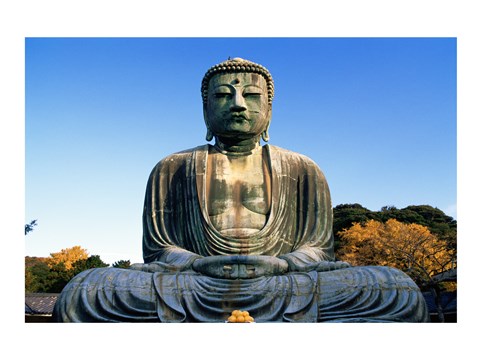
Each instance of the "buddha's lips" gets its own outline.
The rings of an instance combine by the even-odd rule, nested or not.
[[[239,120],[243,121],[244,120],[248,120],[247,116],[243,114],[232,114],[230,117],[231,120],[235,121],[239,121]]]

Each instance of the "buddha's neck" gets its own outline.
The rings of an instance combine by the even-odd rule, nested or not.
[[[227,138],[215,137],[215,146],[219,152],[226,155],[233,156],[244,156],[252,154],[254,150],[260,148],[260,137],[258,136],[253,138],[247,139],[233,139]]]

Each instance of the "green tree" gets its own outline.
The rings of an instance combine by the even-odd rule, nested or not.
[[[450,249],[456,250],[457,228],[457,222],[452,218],[439,209],[428,205],[412,205],[399,209],[392,205],[383,207],[378,211],[372,211],[358,204],[342,204],[336,206],[333,210],[334,215],[333,228],[335,240],[335,251],[341,246],[342,239],[337,235],[341,231],[347,229],[353,225],[353,223],[358,223],[363,225],[370,220],[374,220],[386,223],[390,219],[395,219],[406,224],[417,224],[425,226],[434,234],[447,242]]]
[[[52,267],[48,265],[45,258],[26,257],[25,274],[25,292],[30,293],[36,292],[43,293],[55,293],[60,292],[66,284],[71,278],[71,272],[66,269],[63,263],[54,264]]]
[[[40,292],[47,292],[51,285],[51,280],[49,277],[50,269],[46,263],[45,258],[31,257],[25,256],[25,292],[29,293]]]
[[[383,207],[379,213],[381,221],[385,222],[386,220],[394,218],[405,223],[414,223],[426,226],[434,233],[438,235],[442,235],[450,230],[456,230],[457,225],[456,220],[449,216],[439,209],[428,205],[411,205],[402,209],[398,209],[393,207]]]
[[[77,261],[73,263],[72,268],[72,277],[86,270],[94,268],[108,267],[110,265],[102,261],[99,255],[91,255],[86,259],[82,259]]]
[[[37,220],[32,220],[30,223],[26,224],[25,225],[25,234],[26,236],[29,232],[33,231],[35,226],[37,226]]]
[[[60,293],[69,281],[72,279],[73,275],[71,270],[67,269],[64,263],[60,262],[49,266],[49,273],[48,278],[49,282],[49,286],[45,292],[52,293]]]
[[[108,267],[109,265],[101,260],[100,255],[94,255],[71,262],[72,257],[66,256],[61,260],[59,254],[65,255],[65,250],[58,253],[52,253],[50,257],[46,258],[29,257],[25,257],[25,292],[60,293],[68,282],[76,275],[85,270],[100,267]],[[69,262],[67,267],[65,261]],[[78,255],[78,251],[73,252]]]
[[[131,265],[131,264],[130,260],[120,260],[112,264],[112,267],[119,268],[129,269]]]
[[[357,203],[353,204],[340,204],[333,208],[333,222],[334,244],[334,248],[337,249],[340,245],[341,240],[337,234],[341,231],[349,228],[355,223],[365,224],[369,220],[378,220],[378,215],[374,212],[368,209]]]

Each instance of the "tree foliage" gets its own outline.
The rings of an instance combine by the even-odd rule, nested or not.
[[[25,288],[26,292],[47,292],[50,286],[49,275],[50,269],[46,263],[45,258],[31,257],[26,256],[25,259]]]
[[[342,241],[342,245],[337,252],[338,258],[354,265],[377,265],[394,267],[406,272],[421,288],[427,288],[436,284],[434,276],[456,267],[456,250],[451,248],[446,240],[440,238],[429,230],[426,226],[417,224],[406,224],[394,219],[388,219],[385,223],[374,220],[368,220],[365,224],[354,223],[350,228],[340,231],[339,235]]]
[[[80,260],[86,260],[89,256],[87,251],[79,246],[74,246],[70,248],[63,249],[59,252],[51,253],[49,258],[47,258],[47,265],[51,268],[60,263],[63,263],[66,269],[67,270],[71,270],[74,263]]]
[[[447,241],[451,249],[456,249],[457,229],[457,222],[451,217],[442,212],[440,209],[427,205],[411,205],[399,210],[394,206],[384,206],[378,211],[372,211],[358,204],[342,204],[337,206],[333,209],[334,215],[333,230],[335,238],[335,250],[342,246],[342,240],[338,234],[343,230],[350,228],[355,222],[363,225],[370,220],[375,220],[381,222],[385,222],[390,219],[394,219],[407,224],[417,224],[425,226],[434,234],[443,240]]]
[[[353,204],[345,204],[337,205],[333,210],[334,215],[333,224],[333,230],[335,241],[334,247],[337,248],[340,246],[340,239],[338,235],[339,232],[352,226],[353,223],[358,223],[363,224],[372,219],[379,220],[379,218],[376,213],[368,209],[357,203]]]
[[[112,267],[119,268],[129,269],[131,265],[131,264],[130,260],[120,260],[112,264]]]
[[[402,209],[397,209],[394,207],[383,207],[379,213],[381,221],[385,222],[389,219],[395,219],[403,223],[412,224],[414,223],[428,227],[430,231],[439,237],[449,242],[450,246],[455,247],[456,245],[456,238],[457,222],[451,217],[442,212],[440,209],[425,205],[412,205]]]
[[[110,265],[102,261],[99,255],[93,255],[85,259],[81,259],[75,262],[72,267],[73,269],[73,275],[76,275],[86,270],[94,268],[108,267]]]
[[[38,225],[37,222],[37,220],[32,220],[30,223],[26,224],[25,225],[25,235],[26,235],[30,232],[34,230],[34,227]]]
[[[49,258],[29,257],[25,257],[25,292],[36,292],[59,293],[74,276],[85,270],[101,267],[108,267],[109,265],[102,261],[99,255],[88,256],[88,252],[79,246],[68,249],[63,249],[59,252],[51,254]]]

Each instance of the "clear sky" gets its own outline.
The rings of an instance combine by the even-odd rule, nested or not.
[[[162,158],[170,153],[206,143],[200,89],[201,78],[209,67],[230,57],[242,57],[264,65],[272,74],[275,84],[270,143],[309,156],[321,167],[329,182],[333,204],[358,203],[372,210],[379,210],[383,206],[431,205],[456,218],[457,118],[456,95],[457,43],[455,38],[27,38],[25,44],[25,162],[25,223],[38,218],[38,226],[26,238],[26,256],[43,256],[77,244],[110,264],[121,259],[141,262],[142,211],[146,181],[153,166]]]

